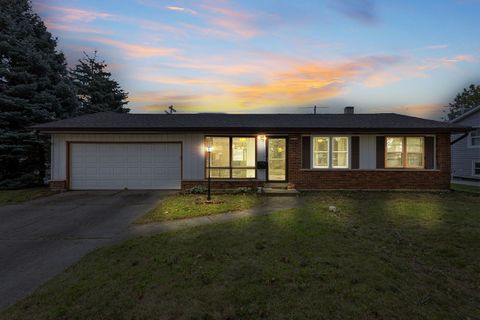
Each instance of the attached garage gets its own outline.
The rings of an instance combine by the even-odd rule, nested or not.
[[[68,147],[69,161],[68,169],[70,190],[96,190],[100,189],[111,190],[128,188],[129,189],[180,189],[182,176],[182,143],[167,143],[131,142],[127,143],[71,142]]]

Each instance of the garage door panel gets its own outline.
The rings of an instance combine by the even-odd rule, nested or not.
[[[71,143],[71,171],[70,183],[72,189],[121,189],[125,188],[134,189],[179,189],[181,182],[181,145],[177,143]]]

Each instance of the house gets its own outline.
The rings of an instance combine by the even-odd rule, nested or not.
[[[450,134],[467,132],[469,128],[462,125],[435,121],[391,113],[355,114],[352,107],[347,107],[344,114],[221,114],[209,113],[187,114],[123,114],[107,112],[94,114],[38,125],[32,128],[51,136],[51,188],[80,190],[93,189],[185,189],[204,184],[210,174],[213,188],[259,187],[268,182],[288,183],[300,190],[329,189],[448,189],[450,185]],[[206,146],[211,146],[211,153],[206,152]]]
[[[461,139],[453,145],[451,150],[452,154],[452,177],[456,178],[472,180],[480,180],[480,106],[477,107],[450,121],[453,124],[472,127],[473,129],[466,137],[466,139]],[[458,139],[463,135],[457,134],[451,136],[453,140]]]

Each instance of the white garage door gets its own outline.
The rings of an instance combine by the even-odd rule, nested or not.
[[[180,189],[181,181],[181,144],[177,143],[71,143],[71,151],[70,188],[75,190],[104,189]]]

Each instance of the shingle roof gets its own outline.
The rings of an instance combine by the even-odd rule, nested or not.
[[[470,110],[454,119],[450,120],[451,123],[455,123],[474,114],[480,111],[480,105]]]
[[[382,131],[459,132],[467,130],[470,128],[450,123],[431,120],[391,113],[361,114],[232,114],[207,113],[187,114],[125,114],[109,112],[102,112],[33,126],[32,128],[41,131],[189,131],[193,130],[204,131],[255,131],[259,132],[266,131],[303,131],[307,130],[316,131]]]

